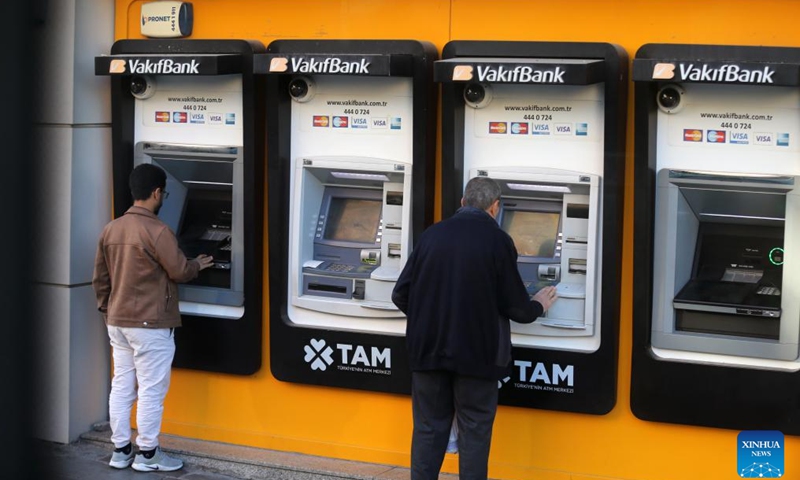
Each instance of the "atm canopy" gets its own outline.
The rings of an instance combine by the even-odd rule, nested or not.
[[[702,45],[650,44],[641,47],[633,61],[633,80],[641,82],[670,82],[729,84],[772,86],[800,86],[800,48]]]
[[[474,82],[524,84],[586,85],[604,82],[606,75],[605,61],[601,59],[549,58],[498,58],[476,57],[458,57],[434,62],[434,81],[442,83],[455,82]]]

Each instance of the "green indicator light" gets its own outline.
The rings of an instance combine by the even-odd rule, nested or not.
[[[769,251],[768,257],[771,263],[778,266],[783,265],[784,261],[784,249],[780,247],[776,247]]]

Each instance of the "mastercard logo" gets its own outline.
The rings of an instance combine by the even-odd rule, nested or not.
[[[683,138],[685,142],[702,142],[703,138],[703,131],[696,129],[683,129]]]
[[[327,116],[315,116],[317,115],[313,116],[313,126],[316,127],[328,127],[329,125],[329,117]]]
[[[155,112],[155,122],[160,123],[169,123],[170,121],[170,112],[164,111],[159,111]]]
[[[506,122],[490,122],[489,127],[489,134],[503,134],[507,133],[507,126]]]

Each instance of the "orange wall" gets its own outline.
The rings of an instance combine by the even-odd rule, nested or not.
[[[557,1],[489,0],[300,0],[281,2],[270,0],[192,0],[195,11],[194,38],[232,38],[258,40],[266,46],[274,39],[405,38],[432,41],[440,50],[449,40],[515,40],[611,42],[623,46],[632,59],[638,47],[646,43],[702,43],[800,47],[800,7],[795,0],[675,0],[671,1],[587,0]],[[608,416],[592,416],[508,407],[498,409],[489,473],[494,478],[552,480],[623,479],[627,480],[736,479],[736,431],[645,422],[634,418],[629,407],[632,324],[633,113],[631,91],[628,125],[619,369],[617,405]],[[175,370],[165,412],[164,431],[171,434],[258,447],[387,464],[408,466],[411,428],[409,397],[280,383],[270,375],[268,360],[268,312],[264,312],[264,368],[251,378]],[[116,0],[116,39],[139,38],[138,15],[142,1]],[[786,437],[786,478],[800,478],[800,437]],[[448,457],[444,470],[456,471],[456,462]],[[267,284],[263,304],[268,305]],[[437,213],[441,196],[437,193]]]

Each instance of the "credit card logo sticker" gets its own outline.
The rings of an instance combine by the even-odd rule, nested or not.
[[[332,120],[332,124],[333,128],[347,128],[349,125],[349,121],[348,117],[342,116],[334,116]]]
[[[572,135],[573,131],[573,127],[571,123],[555,123],[555,135]]]
[[[316,115],[314,116],[313,117],[313,126],[316,127],[328,127],[329,125],[329,117],[327,116],[322,116]]]
[[[365,117],[353,117],[351,120],[351,127],[355,129],[364,129],[368,128],[368,119]]]
[[[709,130],[707,132],[706,139],[708,143],[726,143],[726,131]]]
[[[169,123],[171,117],[170,112],[164,111],[156,111],[155,114],[155,122],[158,123]]]
[[[507,134],[507,126],[506,122],[489,122],[489,134]]]
[[[703,130],[695,129],[683,129],[683,140],[686,142],[703,142]]]
[[[551,131],[550,130],[550,125],[548,124],[532,124],[531,133],[534,135],[550,135]]]
[[[191,113],[190,116],[190,123],[195,124],[205,124],[205,114],[203,113]]]
[[[511,122],[511,133],[517,135],[528,135],[528,123],[524,122],[523,123],[517,122]]]
[[[226,113],[225,116],[225,124],[228,125],[235,125],[236,123],[236,117],[235,113]]]
[[[392,117],[391,120],[390,128],[393,130],[400,130],[402,127],[402,119],[399,117]]]
[[[734,144],[750,144],[749,133],[745,132],[730,132],[730,138],[729,143]]]
[[[576,136],[588,136],[588,124],[586,123],[577,123],[576,126],[576,130],[575,132]]]
[[[754,145],[769,146],[773,145],[773,133],[754,133]]]
[[[219,113],[209,113],[208,116],[208,124],[211,125],[222,125],[223,123],[223,115]]]
[[[388,127],[388,119],[386,118],[371,118],[371,124],[372,128],[377,129],[387,129]]]
[[[789,145],[789,133],[778,133],[777,140],[777,146],[781,146],[788,147]]]
[[[183,112],[173,112],[173,123],[187,123],[188,119],[188,117],[187,113]]]

